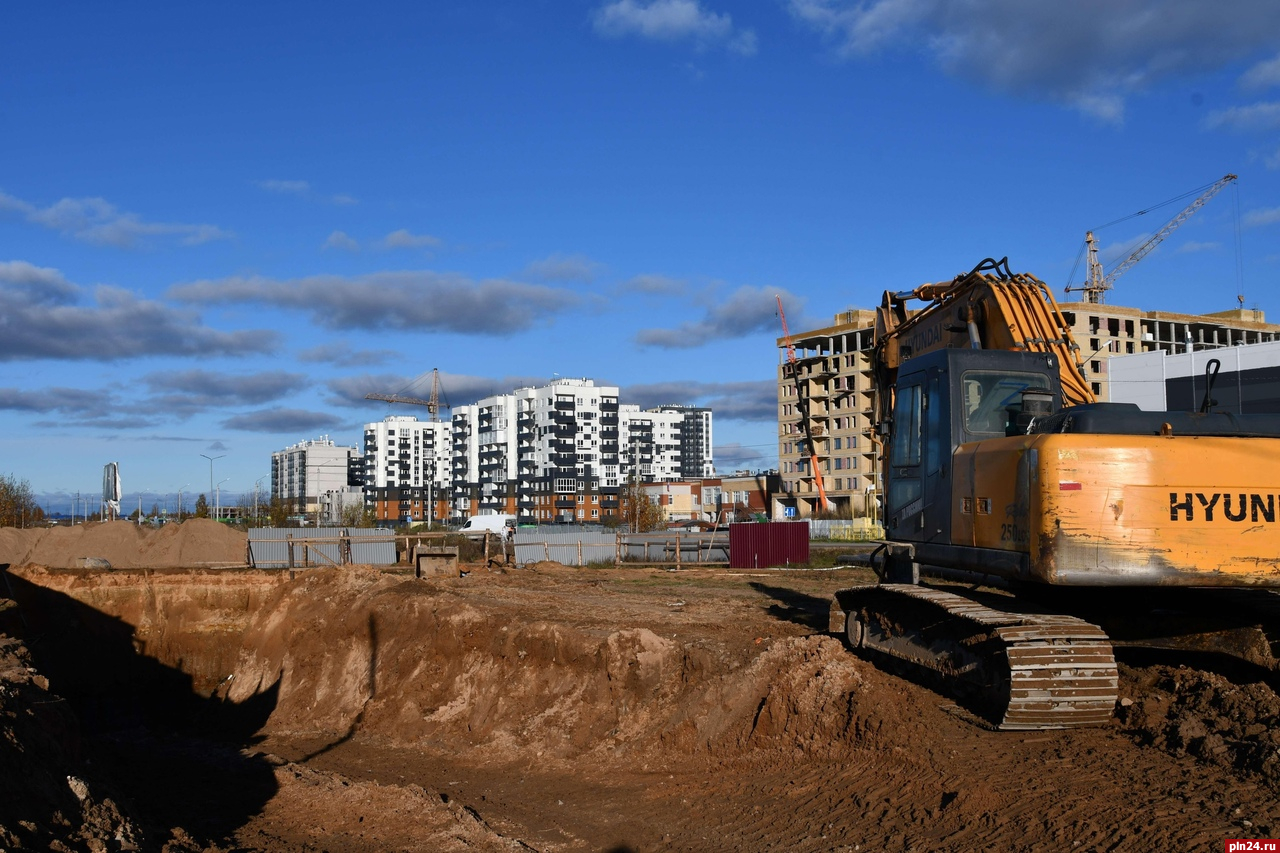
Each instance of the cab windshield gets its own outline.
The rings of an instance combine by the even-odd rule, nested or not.
[[[1011,373],[973,370],[963,374],[964,404],[964,423],[966,431],[975,437],[992,437],[1009,435],[1020,409],[1022,392],[1029,389],[1049,390],[1049,381],[1045,375],[1032,373]]]

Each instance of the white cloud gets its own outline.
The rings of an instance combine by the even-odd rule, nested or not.
[[[1209,129],[1222,128],[1239,131],[1262,130],[1280,127],[1280,102],[1261,102],[1245,106],[1234,107],[1212,112],[1204,121],[1205,127]]]
[[[344,206],[351,205],[355,205],[359,203],[358,199],[348,194],[342,193],[333,195],[330,199],[331,203]]]
[[[525,275],[545,281],[576,281],[588,283],[594,280],[601,269],[602,265],[581,254],[568,255],[554,253],[546,258],[531,262],[526,266]]]
[[[49,304],[64,304],[74,301],[81,290],[65,278],[60,271],[50,268],[37,267],[29,262],[19,261],[0,262],[0,287],[11,292],[21,292],[26,294],[26,298],[34,302]]]
[[[139,357],[231,356],[240,357],[270,353],[278,343],[278,334],[265,330],[223,332],[206,327],[192,311],[177,310],[160,302],[143,299],[126,290],[102,285],[93,289],[91,304],[82,304],[87,291],[66,280],[58,270],[37,267],[23,261],[0,262],[0,362],[39,359],[108,361]]]
[[[657,274],[641,274],[634,277],[621,285],[619,290],[654,295],[674,295],[686,292],[689,286],[686,281]]]
[[[786,291],[762,287],[742,286],[724,300],[717,300],[709,307],[701,320],[682,324],[674,328],[651,328],[639,330],[634,339],[641,345],[675,349],[700,347],[718,340],[737,338],[763,331],[773,331],[776,336],[781,330],[777,312],[777,296],[782,296],[784,305],[803,306],[805,300]]]
[[[594,15],[594,29],[602,36],[615,38],[632,35],[665,42],[691,40],[700,45],[723,44],[731,51],[747,56],[756,54],[757,42],[755,33],[747,29],[736,29],[728,13],[719,14],[703,8],[697,0],[614,0],[598,8]]]
[[[382,242],[383,247],[389,249],[418,249],[439,247],[444,244],[440,238],[430,235],[414,235],[406,229],[399,229],[387,235]]]
[[[1251,227],[1280,223],[1280,207],[1264,209],[1257,209],[1246,212],[1242,219],[1243,225]]]
[[[1221,249],[1221,242],[1214,242],[1187,241],[1178,247],[1175,253],[1195,253],[1209,251],[1216,251]]]
[[[1065,104],[1111,123],[1123,120],[1125,99],[1161,81],[1218,69],[1253,59],[1261,50],[1273,50],[1280,37],[1280,17],[1274,0],[1238,0],[1226,15],[1220,6],[1200,0],[1085,0],[1079,3],[1027,2],[1023,0],[967,0],[961,4],[944,0],[788,0],[792,16],[823,36],[843,59],[862,58],[884,50],[925,51],[946,72],[1006,92]],[[1266,80],[1270,69],[1259,66],[1249,79]]]
[[[285,280],[262,277],[233,277],[174,286],[169,292],[175,300],[204,304],[228,303],[267,304],[308,313],[317,324],[332,329],[362,329],[435,330],[465,334],[507,334],[545,323],[581,300],[569,290],[496,279],[477,281],[459,275],[422,271],[400,271],[351,276],[324,275]]]
[[[1242,75],[1239,82],[1242,87],[1249,89],[1265,89],[1280,85],[1280,55],[1271,59],[1256,64]]]
[[[173,238],[182,245],[196,245],[219,239],[231,238],[232,234],[213,225],[148,222],[131,213],[121,211],[101,197],[65,198],[47,207],[42,208],[0,191],[0,210],[18,213],[30,222],[85,242],[132,249],[152,238]]]
[[[271,192],[290,194],[304,194],[310,191],[310,185],[308,181],[302,180],[279,180],[272,179],[257,182],[258,186]]]
[[[344,232],[339,230],[335,230],[327,238],[322,247],[324,249],[339,249],[347,251],[358,251],[360,247],[357,241]]]

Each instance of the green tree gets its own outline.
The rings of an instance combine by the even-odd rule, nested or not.
[[[13,475],[0,475],[0,526],[15,527],[24,527],[43,519],[43,512],[35,500],[28,481],[19,479]]]
[[[209,508],[206,495],[202,493],[198,496],[195,507],[195,517],[200,518],[209,518]]]

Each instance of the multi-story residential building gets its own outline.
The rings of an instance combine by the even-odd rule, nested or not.
[[[450,424],[433,421],[421,421],[412,416],[389,416],[380,422],[364,424],[364,467],[365,507],[379,520],[398,521],[444,521],[448,516],[451,475]]]
[[[675,413],[682,415],[680,453],[681,477],[689,480],[715,477],[712,428],[712,410],[708,408],[678,405],[662,405],[649,410],[654,412]]]
[[[778,378],[780,493],[773,499],[773,517],[812,515],[821,506],[812,461],[815,457],[831,510],[838,515],[859,515],[873,511],[879,480],[878,445],[871,440],[871,416],[875,392],[871,380],[870,350],[873,344],[874,311],[857,309],[836,314],[833,325],[793,335],[796,359],[794,366],[786,359],[786,340],[778,339],[780,358]],[[1078,345],[1086,376],[1099,400],[1109,398],[1107,362],[1113,356],[1157,351],[1176,353],[1280,340],[1280,326],[1265,323],[1262,311],[1241,309],[1204,315],[1175,314],[1085,302],[1059,305]],[[801,416],[807,405],[813,446],[807,445]]]
[[[621,442],[620,449],[625,480],[633,476],[641,483],[670,482],[682,478],[682,458],[684,415],[677,411],[653,409],[642,411],[638,405],[624,404],[620,406]]]
[[[458,518],[489,512],[511,513],[529,521],[598,521],[616,513],[619,478],[619,419],[617,386],[598,386],[590,379],[560,379],[542,387],[525,387],[453,410],[453,514]]]
[[[706,450],[699,449],[701,470],[710,465],[711,411],[671,406],[662,411],[641,412],[638,406],[620,406],[617,386],[598,385],[585,379],[557,379],[545,386],[521,388],[452,410],[452,517],[461,518],[488,512],[510,513],[529,521],[605,521],[619,513],[619,490],[633,474],[643,483],[680,480],[684,465],[682,450],[686,423],[693,421],[700,437],[705,436]]]
[[[358,485],[359,466],[352,464],[358,457],[356,448],[336,445],[327,435],[319,439],[304,441],[272,454],[271,494],[289,504],[294,512],[307,515],[320,513],[323,495],[339,492],[346,493],[349,485]]]

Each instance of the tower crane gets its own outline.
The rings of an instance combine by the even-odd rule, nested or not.
[[[1104,275],[1102,265],[1098,258],[1097,243],[1092,230],[1086,232],[1087,272],[1086,283],[1079,287],[1066,286],[1065,292],[1080,291],[1085,293],[1085,302],[1103,304],[1105,291],[1111,290],[1116,279],[1150,252],[1174,230],[1184,222],[1228,184],[1237,180],[1237,174],[1229,174],[1210,185],[1184,209],[1163,226],[1150,238],[1143,243],[1109,273]],[[1148,212],[1144,210],[1133,215],[1140,215]]]
[[[425,406],[431,416],[431,422],[439,422],[440,396],[440,381],[438,368],[432,368],[432,385],[429,399],[423,399],[416,397],[399,394],[370,393],[365,395],[365,399],[376,400],[393,403]]]
[[[809,413],[809,397],[803,392],[795,352],[795,348],[787,326],[780,295],[775,295],[785,343],[788,363],[791,367],[797,398],[797,406],[799,410],[810,464],[819,496],[819,509],[824,512],[829,511],[829,504],[815,448],[813,433]]]

